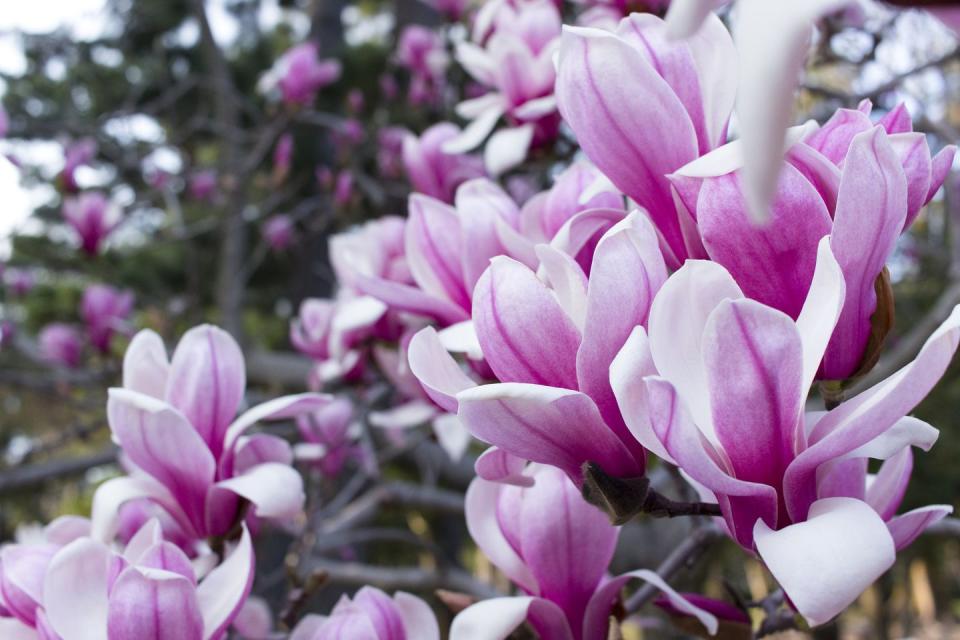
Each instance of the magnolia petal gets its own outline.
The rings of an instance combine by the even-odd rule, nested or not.
[[[945,147],[932,158],[931,165],[931,173],[930,188],[926,196],[925,203],[930,201],[944,182],[952,166],[957,149],[955,145],[949,145]]]
[[[541,638],[548,638],[552,640],[573,640],[573,636],[561,609],[546,599],[528,597],[502,597],[481,601],[460,612],[453,620],[450,631],[450,640],[506,640],[514,630],[525,621],[529,621]]]
[[[107,640],[109,564],[113,553],[104,545],[90,538],[81,538],[64,547],[51,561],[44,583],[44,607],[48,624],[64,640]]]
[[[540,265],[541,276],[551,288],[563,310],[579,331],[583,331],[587,310],[587,277],[572,256],[549,245],[541,244],[536,246],[537,255],[540,260]]]
[[[560,388],[518,383],[506,383],[480,386],[458,393],[459,416],[473,435],[482,441],[495,445],[516,456],[562,468],[578,486],[582,483],[581,464],[593,460],[613,476],[632,477],[642,475],[643,463],[632,456],[619,439],[604,423],[594,402],[585,394]]]
[[[105,543],[112,542],[118,530],[120,509],[127,502],[141,498],[147,498],[163,507],[166,512],[174,518],[185,531],[194,532],[195,528],[180,508],[176,500],[165,487],[150,477],[143,475],[136,476],[123,476],[111,479],[100,485],[94,495],[91,513],[91,529],[90,536],[94,539]]]
[[[444,298],[437,298],[428,294],[416,287],[375,277],[357,276],[356,281],[356,286],[358,290],[385,303],[394,310],[403,311],[436,319],[442,323],[449,324],[462,321],[468,318],[467,312],[457,305]]]
[[[406,636],[410,640],[416,639],[429,640],[440,640],[440,631],[435,615],[428,605],[421,599],[411,594],[398,590],[393,597],[393,602],[397,611],[401,618]]]
[[[212,325],[203,325],[190,330],[182,337],[173,354],[165,399],[182,413],[206,442],[215,456],[219,455],[222,447],[224,434],[237,412],[243,397],[246,383],[244,358],[239,346],[230,334]]]
[[[250,592],[254,575],[254,552],[249,532],[244,524],[240,541],[219,566],[212,570],[197,587],[196,595],[203,618],[204,632],[204,640],[215,640],[232,623]]]
[[[534,124],[526,124],[518,127],[502,129],[493,134],[488,141],[484,150],[484,164],[489,175],[494,177],[500,175],[522,163],[526,159],[534,133]]]
[[[843,306],[846,289],[843,273],[832,251],[829,238],[825,237],[820,240],[817,251],[817,261],[812,280],[804,303],[796,322],[803,348],[803,375],[801,388],[804,392],[809,389],[813,382]]]
[[[287,519],[295,516],[302,511],[305,499],[302,476],[289,465],[273,462],[268,462],[254,466],[241,475],[218,482],[215,487],[232,492],[250,501],[255,508],[255,515],[262,518],[273,519]]]
[[[431,327],[426,327],[413,336],[409,344],[407,354],[410,370],[420,383],[429,397],[447,412],[457,412],[457,393],[477,385],[463,371],[442,345],[435,329]]]
[[[459,461],[466,452],[471,442],[471,434],[455,414],[445,413],[435,417],[432,423],[433,430],[441,447],[453,461]]]
[[[194,585],[182,576],[171,572],[155,570],[141,570],[132,567],[125,570],[113,584],[110,593],[107,627],[109,640],[123,640],[129,638],[149,638],[153,640],[203,640],[203,623],[195,596]]]
[[[457,60],[468,74],[484,85],[491,86],[496,84],[496,67],[493,58],[482,48],[470,42],[459,42],[457,46],[455,55]],[[464,118],[469,116],[461,114]]]
[[[712,149],[723,143],[726,133],[727,124],[734,107],[738,83],[737,72],[737,51],[732,38],[724,23],[716,15],[706,15],[702,27],[687,40],[697,71],[703,109],[707,140],[701,142],[701,148],[706,142],[706,148]],[[666,33],[667,38],[671,38],[674,28],[671,24],[670,10],[668,10]],[[727,0],[707,0],[715,4],[719,4]]]
[[[469,308],[470,297],[465,288],[458,241],[462,232],[455,210],[441,201],[416,193],[410,196],[408,210],[409,214],[404,233],[406,258],[412,275],[419,287],[432,296],[448,300],[464,308]]]
[[[479,455],[474,465],[476,475],[487,481],[525,487],[532,486],[534,481],[532,477],[523,474],[526,467],[526,460],[513,455],[493,445]]]
[[[37,631],[14,618],[0,617],[0,636],[6,640],[42,640],[37,633]]]
[[[273,399],[255,406],[245,412],[230,425],[225,438],[225,450],[232,451],[239,438],[248,429],[262,420],[282,420],[289,419],[324,408],[334,401],[333,397],[327,394],[313,393],[301,393]]]
[[[894,541],[884,522],[871,507],[864,502],[850,498],[828,498],[814,502],[806,520],[775,531],[771,530],[761,519],[756,522],[754,537],[758,553],[796,608],[812,626],[825,623],[841,612],[894,563],[895,557]]]
[[[495,565],[513,582],[530,593],[537,593],[538,587],[536,580],[514,547],[506,538],[501,528],[497,513],[501,493],[507,485],[476,478],[470,484],[465,495],[465,516],[467,528],[472,538],[483,553]]]
[[[587,606],[584,624],[584,640],[605,640],[608,636],[609,621],[614,603],[618,600],[620,590],[633,578],[639,579],[659,589],[673,608],[683,613],[697,618],[712,636],[717,633],[718,621],[714,615],[696,605],[672,588],[655,572],[643,568],[620,575],[604,583],[591,597]]]
[[[696,33],[701,28],[709,14],[717,8],[727,3],[730,0],[671,0],[665,19],[668,27],[667,33],[670,38],[679,39],[688,38]]]
[[[930,526],[941,520],[953,512],[953,507],[949,505],[933,505],[916,509],[895,517],[887,522],[887,526],[893,539],[896,550],[900,551],[908,546]]]
[[[449,353],[461,353],[473,360],[483,360],[483,355],[472,319],[443,328],[438,334],[441,343]]]
[[[165,346],[160,336],[151,330],[143,329],[134,336],[126,350],[123,363],[123,387],[129,389],[140,392],[156,398],[164,398],[170,365],[168,360]]]
[[[461,154],[466,153],[479,146],[495,127],[498,121],[505,111],[505,104],[503,100],[497,100],[476,116],[463,130],[460,134],[444,143],[441,150],[448,154]]]
[[[527,382],[571,389],[577,389],[576,355],[581,339],[579,331],[550,292],[529,268],[509,258],[497,257],[492,260],[489,267],[478,282],[474,292],[473,319],[478,339],[487,362],[499,380],[506,382]]]
[[[420,400],[414,400],[384,411],[370,412],[369,421],[372,426],[385,429],[405,429],[422,425],[436,416],[438,412],[436,405],[428,401]]]
[[[913,467],[913,455],[910,446],[903,448],[900,452],[885,460],[877,474],[868,480],[865,495],[865,500],[880,516],[885,521],[889,521],[895,514],[905,494]]]

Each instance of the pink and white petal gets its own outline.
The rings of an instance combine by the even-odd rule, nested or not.
[[[463,371],[442,345],[435,329],[426,327],[413,336],[409,344],[407,354],[410,370],[420,383],[429,397],[441,407],[449,412],[457,412],[456,394],[477,385]]]
[[[438,412],[437,406],[429,401],[419,400],[414,400],[383,411],[370,412],[369,419],[371,426],[386,429],[406,429],[422,425],[436,416]]]
[[[444,143],[441,149],[448,154],[461,154],[469,152],[479,146],[493,130],[506,109],[503,99],[492,102],[487,109],[477,115],[463,130],[460,134]]]
[[[574,389],[578,386],[576,360],[581,337],[577,328],[551,293],[529,268],[509,258],[498,257],[493,259],[475,287],[473,305],[473,319],[479,341],[486,360],[499,380],[506,382],[525,382]]]
[[[915,447],[928,452],[939,438],[939,430],[927,423],[911,416],[907,416],[898,420],[888,429],[872,440],[844,455],[843,458],[868,458],[880,460],[886,460],[900,453],[904,448]]]
[[[951,361],[960,339],[960,307],[956,307],[950,316],[929,338],[915,359],[888,378],[829,412],[816,423],[808,437],[809,447],[793,461],[784,476],[784,496],[789,513],[794,520],[802,520],[807,510],[816,498],[816,470],[822,463],[843,456],[872,441],[892,427],[918,404],[940,378]]]
[[[773,4],[763,0],[742,0],[738,6],[739,19],[735,37],[739,54],[740,67],[737,112],[739,121],[752,123],[743,132],[745,193],[752,220],[761,221],[768,219],[768,209],[776,189],[784,151],[784,133],[792,117],[793,91],[808,48],[812,21],[817,17],[842,7],[849,0],[813,0],[799,3]]]
[[[129,638],[148,638],[152,640],[203,640],[203,623],[195,595],[194,586],[186,579],[178,574],[160,570],[140,570],[136,568],[128,568],[120,575],[111,588],[107,624],[107,635],[110,640],[123,640]]]
[[[582,482],[581,467],[585,461],[597,462],[607,473],[622,477],[635,477],[643,474],[643,462],[634,458],[619,439],[604,423],[594,402],[585,394],[561,388],[518,383],[507,383],[480,386],[458,393],[459,416],[473,435],[518,457],[559,467],[579,486]]]
[[[249,501],[255,508],[254,514],[261,518],[282,520],[294,517],[302,511],[305,499],[302,478],[298,472],[288,465],[272,462],[268,462],[254,466],[243,474],[221,481],[214,485],[216,489],[229,491]]]
[[[472,538],[486,557],[515,584],[530,593],[538,593],[538,586],[536,580],[512,544],[505,536],[500,526],[497,513],[502,491],[509,485],[477,478],[470,483],[465,496],[465,516],[467,528]]]
[[[220,454],[225,432],[239,409],[244,393],[246,382],[244,357],[237,342],[226,332],[211,325],[203,325],[190,330],[183,336],[175,349],[171,363],[165,399],[182,413],[206,442],[215,456]]]
[[[913,467],[913,455],[910,447],[904,447],[900,452],[884,461],[876,475],[867,478],[865,501],[873,507],[884,521],[888,521],[894,516],[904,497]]]
[[[642,326],[638,326],[632,332],[610,366],[610,383],[626,425],[635,439],[646,449],[667,462],[676,464],[654,432],[649,418],[644,377],[657,375],[657,371],[653,363],[646,331]]]
[[[473,120],[490,109],[504,104],[504,98],[498,93],[487,93],[476,98],[468,99],[457,104],[454,111],[462,118],[466,120]],[[455,132],[460,132],[458,127]]]
[[[597,588],[611,561],[617,542],[619,529],[611,524],[606,514],[584,500],[578,488],[559,469],[544,466],[536,470],[534,486],[524,490],[520,516],[520,546],[523,558],[539,586],[538,595],[559,606],[571,622],[582,620],[588,600]]]
[[[668,9],[666,17],[668,38],[683,39],[691,37],[699,31],[711,12],[729,2],[729,0],[672,0]]]
[[[854,136],[844,164],[831,237],[831,246],[845,277],[846,285],[845,303],[823,362],[822,375],[828,379],[844,379],[858,370],[871,332],[871,319],[877,304],[875,282],[892,252],[903,228],[907,209],[907,180],[899,161],[881,126]]]
[[[461,459],[469,447],[471,440],[471,434],[455,414],[443,413],[432,420],[433,431],[441,447],[453,461],[457,461]]]
[[[540,263],[538,274],[549,286],[553,291],[561,307],[579,331],[583,331],[587,310],[587,277],[572,256],[550,245],[540,244],[535,247]]]
[[[108,480],[99,486],[94,495],[91,513],[91,538],[106,543],[112,542],[119,528],[119,516],[121,507],[129,501],[141,498],[147,498],[161,506],[185,531],[194,532],[195,528],[181,509],[177,501],[165,487],[151,477],[144,475],[124,476]]]
[[[734,476],[741,480],[777,486],[786,467],[793,458],[798,429],[802,429],[801,419],[807,390],[802,388],[802,353],[801,340],[795,324],[786,314],[750,299],[728,300],[721,301],[710,317],[703,331],[703,349],[714,429]]]
[[[896,550],[900,551],[908,546],[929,527],[953,512],[953,507],[949,505],[933,505],[912,510],[899,516],[895,516],[886,523],[893,540]]]
[[[945,147],[932,158],[931,165],[931,175],[930,188],[925,199],[925,203],[930,201],[939,189],[947,177],[952,166],[957,149],[955,145],[949,145]]]
[[[582,252],[589,247],[592,241],[599,237],[617,223],[624,219],[626,213],[621,209],[615,209],[600,208],[590,209],[576,214],[563,225],[550,242],[551,246],[575,258]],[[585,269],[589,269],[590,263],[580,265]]]
[[[216,475],[216,461],[201,436],[180,412],[165,402],[138,392],[115,388],[109,390],[107,412],[112,433],[131,461],[166,487],[197,527],[202,523],[203,506],[207,492]]]
[[[634,447],[635,441],[630,435],[619,410],[610,381],[610,368],[612,362],[635,326],[646,324],[653,299],[667,278],[667,272],[654,226],[640,213],[635,211],[611,229],[602,237],[595,250],[588,287],[587,308],[582,341],[579,348],[576,361],[579,389],[593,398],[606,422],[637,455],[643,456],[640,447]],[[630,284],[624,288],[624,274],[630,274]]]
[[[444,324],[451,324],[468,319],[469,315],[464,309],[444,298],[438,298],[430,295],[416,287],[375,277],[362,276],[357,276],[355,284],[358,290],[387,304],[391,309],[402,311],[435,319]]]
[[[81,538],[65,546],[52,560],[48,568],[44,584],[44,607],[47,621],[52,629],[64,640],[107,640],[109,568],[113,554],[105,545],[90,538]]]
[[[375,325],[388,311],[388,307],[383,301],[371,296],[360,296],[338,303],[330,325],[330,333],[328,338],[331,356],[336,359],[343,359],[358,333]]]
[[[152,547],[157,544],[163,542],[163,533],[160,521],[156,518],[151,518],[139,529],[127,543],[124,549],[123,554],[124,559],[131,564],[136,565],[144,554]]]
[[[253,583],[255,564],[254,551],[249,531],[244,524],[240,540],[223,561],[204,578],[197,588],[196,595],[204,621],[204,640],[215,640],[232,623],[250,592]]]
[[[654,432],[680,468],[696,481],[717,495],[727,524],[733,537],[745,548],[752,548],[752,528],[758,518],[776,524],[778,513],[778,500],[776,490],[768,485],[740,480],[718,464],[719,455],[705,439],[691,419],[676,390],[671,384],[662,378],[650,377],[645,379],[648,397],[650,418]]]
[[[530,622],[541,638],[548,638],[552,640],[573,640],[573,636],[561,609],[548,600],[526,596],[502,597],[481,601],[460,612],[454,619],[450,631],[450,640],[505,640],[518,627],[526,621]]]
[[[523,473],[526,468],[526,460],[513,455],[493,445],[479,455],[474,465],[477,476],[487,481],[524,487],[533,486],[533,478]]]
[[[703,108],[707,137],[707,149],[713,149],[724,142],[728,122],[735,103],[738,80],[737,75],[738,58],[737,51],[730,34],[723,22],[715,15],[706,15],[701,28],[686,41],[692,55],[696,67]],[[668,10],[666,35],[670,39],[672,30],[670,13],[672,9]],[[707,4],[719,4],[725,0],[706,0]]]
[[[467,320],[447,327],[439,331],[438,336],[441,343],[448,352],[452,353],[463,354],[472,360],[483,360],[483,353],[476,332],[475,327],[472,320]]]
[[[532,99],[513,109],[512,115],[521,120],[529,122],[546,116],[556,111],[557,107],[556,97],[552,94],[538,98]]]
[[[242,436],[238,441],[235,454],[234,467],[235,473],[241,474],[258,464],[269,462],[291,465],[294,459],[292,450],[289,442],[280,437],[268,434],[255,434],[251,436]]]
[[[404,232],[404,242],[406,258],[412,275],[419,287],[432,296],[450,301],[464,308],[469,308],[470,297],[465,288],[460,256],[461,227],[455,210],[441,201],[415,193],[410,196],[408,209],[409,215]]]
[[[932,166],[930,150],[924,133],[918,132],[907,132],[888,136],[889,141],[899,159],[904,171],[907,182],[907,213],[903,227],[904,231],[909,228],[925,203],[927,195],[931,188]]]
[[[44,537],[47,542],[62,546],[80,537],[91,536],[91,522],[89,518],[78,516],[67,515],[57,517],[44,528]]]
[[[36,630],[26,625],[15,618],[0,617],[0,636],[6,640],[43,640]]]
[[[297,624],[291,633],[290,640],[314,640],[319,631],[321,626],[328,620],[327,616],[315,614],[306,614]]]
[[[237,418],[229,427],[226,433],[224,449],[228,452],[232,452],[238,439],[251,427],[262,420],[286,420],[321,409],[329,405],[334,399],[329,394],[313,393],[303,393],[279,397],[252,407]]]
[[[457,44],[456,53],[456,59],[468,74],[481,83],[488,86],[493,86],[496,82],[496,69],[494,60],[484,49],[470,42],[463,41]]]
[[[694,421],[715,443],[707,386],[707,376],[702,353],[702,335],[710,314],[723,300],[743,298],[743,293],[726,269],[716,263],[704,261],[688,261],[666,281],[652,304],[648,325],[649,345],[655,366],[662,376],[673,384],[686,403]]]
[[[145,329],[137,333],[131,341],[124,355],[123,370],[123,387],[162,399],[165,394],[170,365],[168,360],[165,346],[160,336],[151,330]]]
[[[828,236],[820,240],[817,251],[817,261],[810,287],[796,323],[803,347],[803,375],[801,388],[804,393],[810,388],[816,375],[844,303],[846,288],[843,273],[833,254]]]
[[[695,605],[681,594],[677,592],[656,573],[645,569],[639,569],[617,576],[606,582],[594,593],[587,605],[583,636],[584,640],[605,640],[608,636],[609,622],[613,606],[619,598],[621,589],[632,579],[639,579],[659,589],[672,607],[683,613],[697,618],[711,635],[716,634],[718,626],[717,618],[709,612]]]
[[[895,557],[894,541],[884,522],[867,503],[851,498],[828,498],[814,502],[806,520],[773,532],[761,519],[757,522],[753,533],[758,553],[797,610],[814,626],[825,623],[840,613],[893,564]]]
[[[401,618],[406,636],[410,640],[416,639],[429,640],[440,640],[440,631],[435,615],[429,606],[421,599],[411,594],[398,590],[393,597],[393,602],[397,611]]]
[[[533,138],[534,130],[534,124],[527,124],[517,127],[502,129],[494,133],[487,142],[484,151],[484,163],[488,174],[495,177],[504,173],[522,163],[526,158]]]

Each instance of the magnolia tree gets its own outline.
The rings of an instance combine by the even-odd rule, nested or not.
[[[237,3],[224,15],[196,0],[167,8],[111,7],[113,25],[91,42],[63,32],[23,39],[31,69],[10,76],[2,125],[8,157],[39,206],[8,242],[0,346],[6,415],[38,423],[0,429],[7,445],[0,489],[11,506],[0,525],[16,538],[0,547],[0,637],[20,640],[261,639],[598,640],[636,636],[754,638],[793,628],[832,638],[858,613],[877,616],[865,638],[912,630],[877,615],[878,581],[901,602],[930,581],[925,564],[910,563],[909,579],[896,558],[923,535],[955,555],[954,494],[922,488],[906,501],[916,453],[934,448],[940,431],[912,413],[947,372],[960,341],[958,213],[949,209],[956,134],[957,9],[938,2],[933,14],[868,1],[637,1],[496,0],[374,6]],[[936,619],[927,594],[920,618]]]

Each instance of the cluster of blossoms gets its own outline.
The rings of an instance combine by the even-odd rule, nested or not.
[[[846,397],[877,362],[892,321],[893,293],[887,266],[900,239],[943,184],[955,157],[953,146],[934,154],[902,104],[875,118],[870,102],[836,112],[827,122],[786,129],[784,115],[754,115],[766,138],[750,132],[758,46],[755,21],[771,12],[741,0],[745,36],[735,40],[712,10],[724,2],[674,2],[668,21],[638,8],[662,12],[668,3],[584,2],[572,27],[554,0],[488,0],[460,38],[413,24],[400,33],[392,62],[409,75],[408,100],[413,105],[441,104],[454,59],[476,84],[455,109],[466,125],[439,121],[418,134],[385,126],[374,139],[355,116],[365,109],[363,93],[348,93],[349,116],[336,124],[333,139],[340,168],[318,167],[317,180],[340,211],[355,201],[350,149],[368,139],[379,142],[376,161],[383,175],[405,173],[412,187],[405,217],[387,215],[331,236],[328,255],[339,286],[332,298],[306,298],[289,326],[290,343],[313,362],[307,392],[274,399],[240,412],[246,396],[245,358],[234,337],[208,324],[187,331],[169,358],[161,336],[147,329],[134,336],[124,357],[122,386],[109,390],[106,415],[124,472],[97,487],[90,519],[67,517],[0,551],[0,635],[18,640],[173,638],[221,640],[231,629],[268,636],[272,622],[250,595],[255,571],[253,536],[266,525],[302,528],[305,492],[297,460],[332,482],[354,465],[374,476],[377,457],[359,433],[362,418],[393,437],[426,424],[452,460],[483,443],[465,500],[466,527],[477,547],[510,581],[518,594],[473,602],[456,613],[448,633],[451,640],[501,640],[526,623],[544,640],[603,640],[612,636],[623,588],[634,578],[661,592],[660,607],[715,635],[723,620],[749,625],[746,611],[699,595],[678,593],[653,570],[608,574],[624,520],[604,487],[644,483],[653,458],[678,470],[718,529],[769,570],[791,608],[812,625],[827,623],[857,599],[924,530],[953,511],[943,504],[899,512],[913,468],[913,449],[930,450],[940,432],[909,414],[945,373],[960,342],[960,307],[930,336],[912,362],[862,392]],[[440,626],[428,604],[412,594],[364,587],[323,616],[306,614],[290,632],[294,639],[440,640]],[[260,82],[292,114],[308,109],[321,89],[339,80],[342,67],[308,42],[288,50]],[[99,284],[86,290],[80,312],[90,346],[105,354],[132,312],[132,295]],[[104,195],[87,191],[64,203],[64,215],[92,256],[118,222]],[[577,156],[554,168],[549,185],[515,173],[502,187],[498,178],[573,134]],[[39,336],[45,358],[72,367],[80,363],[83,337],[75,327],[54,323]],[[295,243],[295,218],[274,213],[260,226],[265,246],[280,253]],[[777,19],[770,33],[806,34],[811,20],[843,3],[818,2]],[[293,165],[294,137],[285,132],[274,146],[272,187],[284,183]],[[187,191],[200,203],[218,199],[218,173],[201,169],[190,176]],[[96,149],[80,145],[68,154],[63,190],[76,193],[75,169],[91,161]],[[300,443],[252,429],[262,421],[293,421]],[[465,17],[464,2],[439,0],[437,6],[451,21]],[[727,138],[734,106],[742,101],[739,138]],[[379,406],[361,418],[360,402]]]

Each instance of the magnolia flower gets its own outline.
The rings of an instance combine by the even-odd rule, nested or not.
[[[3,280],[8,290],[11,295],[20,297],[24,296],[32,290],[36,283],[36,278],[33,272],[27,269],[10,267],[3,270]]]
[[[597,243],[589,275],[568,255],[546,244],[536,247],[548,287],[529,267],[506,257],[495,258],[478,282],[473,295],[472,314],[478,345],[487,364],[501,383],[478,386],[461,372],[431,327],[416,334],[409,347],[410,368],[436,403],[457,414],[474,436],[515,457],[560,467],[579,486],[583,462],[595,461],[615,475],[632,477],[644,474],[645,452],[626,428],[610,386],[608,370],[615,355],[635,326],[645,324],[652,299],[667,275],[654,227],[637,211],[608,230]],[[624,287],[624,274],[629,274],[629,285]],[[481,477],[491,477],[478,466]]]
[[[343,169],[337,174],[334,187],[333,200],[336,205],[342,207],[348,206],[353,198],[354,190],[354,180],[353,173],[347,169]]]
[[[262,226],[262,232],[267,245],[274,251],[281,252],[289,248],[294,239],[295,227],[293,221],[288,215],[278,214],[267,219]]]
[[[134,336],[123,361],[123,387],[110,389],[106,415],[114,438],[135,470],[131,476],[111,480],[98,487],[93,506],[94,535],[108,541],[116,531],[119,508],[129,500],[148,497],[162,506],[193,539],[223,535],[245,516],[244,502],[251,504],[251,515],[265,519],[286,520],[299,513],[304,500],[301,476],[290,466],[294,455],[285,440],[266,434],[244,435],[245,431],[261,420],[288,419],[329,404],[330,397],[311,393],[281,397],[254,407],[234,419],[245,390],[245,364],[239,346],[226,332],[206,324],[186,332],[169,362],[160,336],[146,329]]]
[[[115,331],[123,329],[123,323],[129,316],[132,310],[134,301],[133,293],[129,291],[122,291],[104,284],[96,284],[87,287],[83,294],[80,310],[81,317],[86,325],[89,341],[100,353],[108,353],[110,349],[110,343]]]
[[[859,110],[839,110],[828,123],[791,146],[770,211],[771,219],[761,228],[751,223],[741,170],[743,147],[736,141],[680,169],[671,178],[679,197],[681,214],[694,220],[707,255],[729,271],[746,295],[796,318],[801,311],[813,274],[818,242],[827,233],[848,287],[845,305],[817,377],[837,381],[862,373],[873,365],[886,328],[878,334],[870,320],[878,309],[876,282],[901,235],[944,181],[956,149],[949,146],[932,159],[924,134],[911,132],[909,116],[901,105],[875,126],[868,118],[869,102]],[[878,315],[890,313],[884,306]]]
[[[233,622],[233,630],[244,640],[270,640],[276,636],[272,633],[273,625],[273,615],[267,602],[262,598],[251,595],[242,606]]]
[[[74,142],[66,147],[64,153],[64,167],[61,174],[63,183],[64,190],[69,193],[76,193],[79,189],[75,175],[77,169],[88,164],[92,161],[96,154],[98,146],[95,140],[91,138],[84,138]]]
[[[274,148],[273,157],[273,182],[277,184],[281,183],[289,173],[292,161],[294,146],[293,136],[289,133],[286,133],[279,138]]]
[[[333,640],[349,638],[387,640],[440,640],[439,628],[434,614],[428,605],[418,597],[398,590],[392,598],[380,590],[367,586],[362,588],[351,598],[345,595],[341,597],[329,616],[308,615],[295,627],[290,640]]]
[[[75,231],[79,237],[82,249],[88,256],[95,256],[99,252],[102,242],[114,231],[121,221],[121,213],[119,208],[109,202],[104,194],[98,191],[91,191],[72,198],[68,198],[63,202],[62,214],[65,220]]]
[[[194,171],[190,177],[188,188],[190,197],[195,200],[208,202],[212,202],[217,197],[218,183],[218,175],[216,171],[212,169]]]
[[[362,90],[358,88],[352,88],[347,94],[347,105],[349,111],[355,114],[362,112],[365,105],[365,98]]]
[[[561,29],[561,16],[553,0],[503,0],[488,3],[477,17],[475,25],[475,40],[487,40],[482,47],[470,42],[462,42],[457,45],[456,57],[467,73],[490,90],[487,94],[459,103],[456,113],[471,122],[458,137],[445,143],[443,149],[449,153],[463,153],[478,147],[495,128],[501,117],[505,117],[510,126],[495,133],[486,144],[484,155],[486,169],[492,175],[498,175],[522,162],[531,146],[553,140],[557,134],[559,122],[553,93],[556,76],[553,59]]]
[[[459,154],[450,154],[443,151],[443,147],[446,142],[457,137],[462,132],[455,124],[442,122],[427,128],[419,137],[409,134],[403,139],[402,156],[407,176],[415,191],[452,204],[457,187],[467,180],[484,176],[483,161],[477,156],[465,153]]]
[[[662,236],[665,257],[669,266],[676,268],[688,257],[704,257],[698,235],[690,232],[693,222],[676,209],[666,175],[725,142],[726,130],[736,92],[736,52],[725,26],[713,16],[693,38],[683,42],[669,42],[663,21],[651,14],[634,14],[622,21],[615,32],[565,26],[559,53],[556,93],[561,114],[574,132],[585,154],[621,191],[645,208]]]
[[[400,177],[403,173],[403,149],[405,141],[409,133],[404,127],[388,126],[380,129],[377,133],[378,148],[377,153],[377,164],[380,175],[384,177]]]
[[[915,418],[905,417],[945,372],[960,339],[960,308],[931,336],[913,362],[877,385],[827,412],[805,411],[807,395],[844,305],[845,279],[827,238],[820,241],[816,271],[798,320],[745,296],[728,271],[714,262],[689,261],[664,284],[650,309],[649,332],[636,328],[610,367],[611,384],[629,429],[646,448],[681,468],[705,494],[719,502],[729,534],[747,550],[755,550],[783,588],[790,602],[812,624],[822,624],[840,612],[895,561],[895,551],[906,546],[929,525],[953,510],[948,506],[928,507],[894,516],[910,472],[903,450],[913,445],[927,450],[937,438],[938,430]],[[867,482],[867,458],[887,460],[873,484]]]
[[[40,332],[38,338],[40,353],[43,359],[50,363],[72,368],[79,366],[81,358],[82,346],[82,339],[80,333],[76,327],[62,323],[49,323]]]
[[[427,27],[414,24],[405,27],[398,38],[395,55],[397,63],[406,68],[413,74],[430,79],[442,78],[449,63],[449,59],[442,34]]]
[[[185,640],[221,640],[251,590],[254,574],[254,554],[249,533],[244,525],[239,542],[219,565],[199,579],[188,557],[179,548],[163,539],[159,523],[153,521],[146,524],[127,544],[121,555],[100,541],[86,537],[77,539],[60,549],[50,560],[43,583],[43,604],[47,627],[55,635],[43,634],[43,638],[54,637],[63,640],[130,640],[144,638],[174,638]]]
[[[717,621],[711,614],[691,604],[650,570],[637,570],[606,580],[605,575],[615,549],[619,532],[598,509],[584,501],[578,489],[556,468],[534,465],[526,470],[527,488],[473,479],[466,496],[466,520],[471,536],[486,556],[524,592],[523,596],[494,598],[472,605],[456,616],[451,627],[450,640],[501,640],[526,620],[543,640],[604,640],[608,638],[612,608],[625,584],[632,578],[639,578],[661,589],[674,607],[698,618],[711,633],[716,633]]]
[[[45,527],[39,535],[0,547],[0,637],[17,640],[39,638],[32,630],[46,624],[46,617],[43,607],[44,581],[50,562],[59,550],[76,539],[89,535],[90,525],[89,520],[74,516],[61,516]]]
[[[362,460],[364,450],[356,442],[358,435],[351,402],[345,398],[338,398],[326,406],[312,412],[298,416],[296,420],[298,429],[304,442],[296,445],[294,449],[297,458],[308,462],[321,471],[323,475],[329,478],[337,478],[348,459]]]
[[[261,91],[269,92],[279,87],[283,101],[290,105],[301,105],[310,103],[320,89],[337,81],[341,74],[341,63],[334,59],[319,59],[317,44],[310,42],[292,47],[278,59],[271,70],[262,77],[258,87]]]

